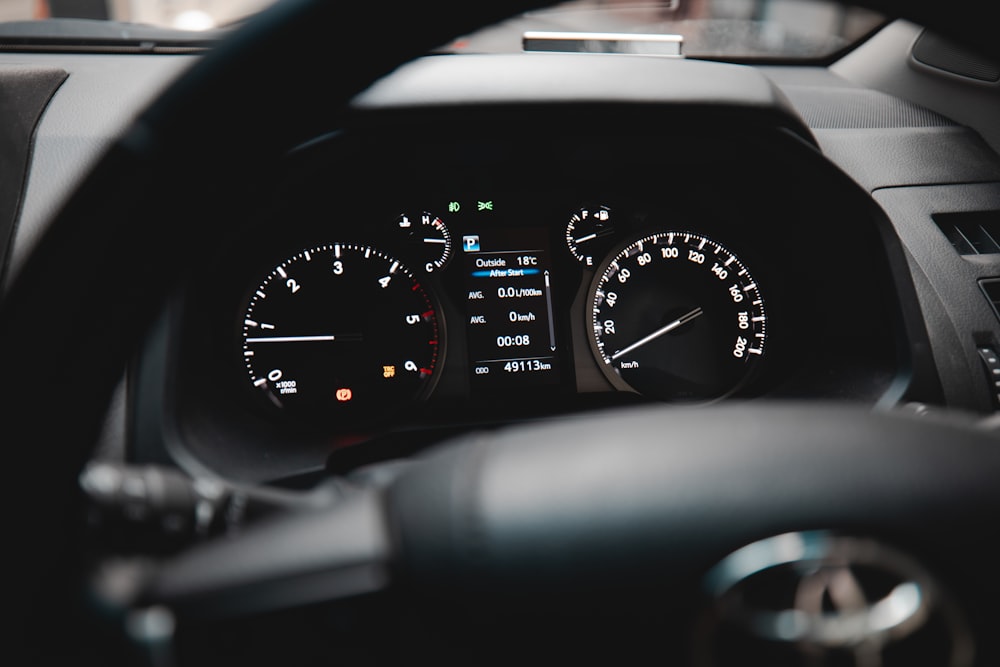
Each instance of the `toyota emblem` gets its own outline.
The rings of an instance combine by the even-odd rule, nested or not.
[[[950,596],[917,561],[902,552],[873,540],[816,531],[788,533],[760,541],[735,551],[711,570],[705,581],[711,603],[696,638],[696,664],[706,667],[753,664],[822,666],[889,667],[914,664],[966,667],[973,663],[974,649],[971,632]]]

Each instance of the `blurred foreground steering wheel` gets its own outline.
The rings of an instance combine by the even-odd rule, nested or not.
[[[606,461],[597,445],[625,422],[604,416],[542,427],[492,442],[460,444],[383,492],[362,495],[335,512],[292,517],[230,550],[185,555],[155,588],[180,608],[195,610],[235,603],[234,581],[241,601],[274,599],[282,582],[296,581],[301,590],[285,602],[297,604],[382,587],[398,578],[428,590],[453,586],[489,589],[592,581],[639,590],[657,568],[684,576],[749,535],[770,534],[796,526],[862,524],[915,540],[925,532],[955,548],[976,549],[994,538],[1000,509],[1000,451],[992,437],[955,425],[821,408],[759,405],[719,407],[712,416],[681,411],[670,416],[672,431],[706,444],[686,454],[659,446],[666,409],[620,415],[637,435]],[[82,579],[74,505],[79,499],[76,480],[98,433],[106,404],[131,355],[172,289],[240,222],[241,195],[267,181],[268,169],[284,151],[319,133],[336,129],[349,100],[379,77],[449,39],[545,2],[514,1],[394,3],[389,12],[382,4],[287,0],[249,21],[169,88],[110,149],[53,222],[0,305],[0,407],[8,475],[4,484],[10,580],[7,607],[21,619],[10,635],[44,654],[64,650],[74,612],[64,603]],[[868,0],[873,9],[908,17],[995,56],[999,47],[980,2],[961,0],[944,7],[928,2]],[[601,475],[560,485],[559,473],[567,460],[591,461]],[[273,545],[296,539],[298,562],[283,562]],[[324,544],[321,535],[356,534],[357,543]],[[755,427],[735,433],[726,424],[737,420]],[[462,501],[483,514],[462,515]],[[942,548],[933,555],[954,566]],[[595,487],[610,493],[595,499]]]

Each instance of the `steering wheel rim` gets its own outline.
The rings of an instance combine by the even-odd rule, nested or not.
[[[13,469],[30,473],[43,470],[54,492],[20,484],[6,488],[8,506],[31,497],[33,510],[16,514],[11,529],[26,546],[14,565],[23,575],[10,594],[26,625],[22,638],[35,637],[57,601],[78,581],[77,563],[66,564],[65,555],[78,549],[74,504],[78,497],[76,480],[99,430],[103,411],[128,359],[179,277],[198,265],[199,253],[214,246],[237,221],[229,218],[218,194],[239,193],[265,175],[268,162],[299,141],[336,126],[339,115],[356,93],[400,64],[481,25],[549,2],[468,3],[464,2],[399,3],[390,22],[376,4],[344,5],[311,0],[288,0],[252,20],[221,47],[206,56],[139,117],[128,132],[113,145],[57,217],[6,294],[0,312],[0,343],[8,376],[19,379],[0,388],[6,426],[18,442],[11,453]],[[959,2],[948,15],[911,3],[872,0],[868,3],[893,15],[905,15],[986,49],[998,49],[983,21],[968,34],[967,16],[974,15],[975,2]],[[52,279],[72,274],[77,294],[102,296],[99,300],[66,299],[66,286]],[[61,332],[64,321],[92,321],[85,332],[69,341]],[[134,222],[141,216],[164,231],[151,247],[146,229]],[[379,48],[370,48],[371,36],[350,28],[357,25],[378,25]],[[323,62],[350,62],[351,67],[322,70]],[[329,26],[346,26],[332,40]],[[203,208],[195,215],[186,208],[193,203]],[[430,13],[438,18],[429,25],[421,20]]]
[[[49,601],[61,598],[78,583],[77,563],[66,564],[64,554],[78,552],[80,494],[76,480],[99,433],[103,413],[133,351],[178,280],[197,266],[202,250],[216,246],[239,221],[217,203],[249,187],[266,172],[269,160],[319,132],[333,130],[352,96],[395,67],[476,26],[542,3],[517,0],[501,10],[497,3],[471,7],[464,3],[435,0],[430,6],[401,2],[387,22],[384,10],[368,2],[350,6],[310,0],[285,0],[259,14],[196,64],[156,100],[108,150],[57,215],[5,293],[0,314],[0,342],[7,371],[20,382],[0,389],[6,429],[21,446],[12,449],[11,466],[20,471],[46,471],[46,490],[40,491],[27,481],[4,489],[10,507],[32,497],[32,512],[16,514],[11,530],[31,547],[18,551],[14,568],[25,574],[10,593],[25,625],[22,637],[44,625],[53,612]],[[101,296],[68,299],[57,275],[72,275],[77,293]],[[372,37],[357,25],[378,25],[383,47],[372,49]],[[63,335],[67,321],[86,321],[90,324],[71,337]],[[421,31],[411,30],[429,10],[439,18]],[[323,68],[325,63],[351,63],[350,67]],[[150,236],[149,225],[161,231]]]

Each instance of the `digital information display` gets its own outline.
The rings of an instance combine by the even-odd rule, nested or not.
[[[460,249],[466,271],[467,295],[467,338],[473,385],[481,387],[514,387],[554,383],[558,381],[557,348],[553,315],[552,278],[547,234],[543,229],[523,228],[519,229],[487,230],[479,234],[467,234],[462,237]]]

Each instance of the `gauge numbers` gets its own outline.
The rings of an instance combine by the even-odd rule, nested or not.
[[[425,393],[435,378],[440,354],[440,329],[436,307],[412,273],[401,262],[365,244],[337,243],[306,249],[280,263],[251,294],[242,323],[242,354],[251,385],[281,409],[318,416],[358,417],[370,411],[396,407]]]
[[[702,235],[684,231],[664,231],[631,241],[612,254],[599,268],[590,291],[590,343],[601,368],[615,386],[660,399],[699,400],[717,398],[732,392],[742,384],[763,354],[767,335],[764,305],[759,286],[736,255],[722,245]]]
[[[411,254],[421,260],[423,270],[430,273],[443,268],[451,258],[452,252],[452,236],[447,226],[438,215],[424,211],[417,215],[402,214],[397,218],[396,225],[398,230],[404,234]]]

